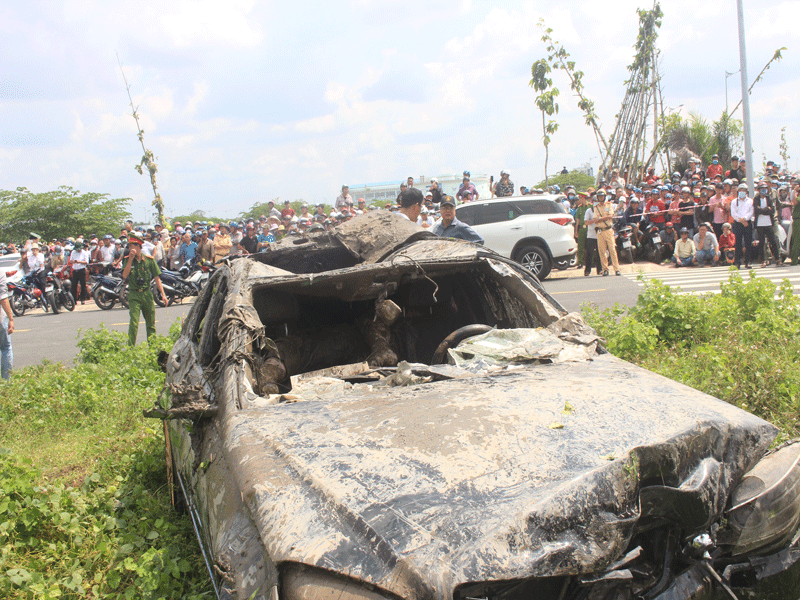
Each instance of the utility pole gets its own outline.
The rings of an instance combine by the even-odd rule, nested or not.
[[[751,131],[748,82],[743,9],[742,0],[737,0],[738,25],[739,35],[740,63],[744,129],[745,156],[746,158],[746,176],[748,188],[748,193],[750,197],[754,196],[753,166],[752,161]]]

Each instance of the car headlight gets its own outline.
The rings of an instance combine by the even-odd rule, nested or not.
[[[786,543],[796,531],[800,522],[800,441],[793,441],[763,458],[747,473],[731,496],[730,507],[727,512],[728,521],[727,525],[733,546],[732,555],[738,555]]]
[[[280,600],[394,600],[396,596],[383,592],[379,592],[363,583],[325,570],[295,563],[284,563],[280,570]]]

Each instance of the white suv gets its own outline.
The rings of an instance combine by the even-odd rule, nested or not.
[[[545,195],[507,197],[474,201],[456,207],[456,218],[474,228],[484,238],[486,247],[518,262],[530,270],[541,280],[546,278],[554,265],[563,268],[569,265],[577,250],[577,243],[574,237],[574,220],[561,203],[559,196]]]

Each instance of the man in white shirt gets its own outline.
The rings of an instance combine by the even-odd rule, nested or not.
[[[103,244],[100,248],[101,256],[103,262],[112,263],[114,260],[115,248],[113,244],[113,237],[109,234],[104,235],[102,240]]]
[[[601,275],[601,264],[597,248],[597,235],[594,222],[594,206],[591,204],[584,214],[584,226],[587,230],[584,259],[584,276],[590,276],[592,265],[594,261],[597,271],[597,275]],[[593,204],[595,205],[599,203],[598,197],[593,194],[591,198]]]
[[[747,183],[743,183],[738,186],[737,195],[732,201],[730,206],[731,216],[734,220],[733,229],[736,241],[735,252],[735,264],[737,268],[741,268],[742,254],[744,254],[745,262],[745,268],[751,268],[750,264],[752,248],[752,238],[753,228],[752,223],[754,215],[753,203],[752,199],[747,196],[748,190]]]
[[[424,199],[421,191],[416,188],[408,188],[400,194],[399,202],[400,206],[398,214],[416,224],[417,220],[421,213],[422,204]]]

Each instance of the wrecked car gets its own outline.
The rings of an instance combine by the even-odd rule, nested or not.
[[[217,597],[241,599],[424,599],[797,598],[800,593],[800,443],[772,447],[777,428],[743,410],[611,356],[593,330],[553,300],[529,271],[490,250],[459,240],[438,238],[388,211],[374,211],[330,231],[282,240],[257,255],[230,261],[216,272],[197,299],[166,362],[166,391],[153,412],[166,420],[169,467],[194,526]]]

